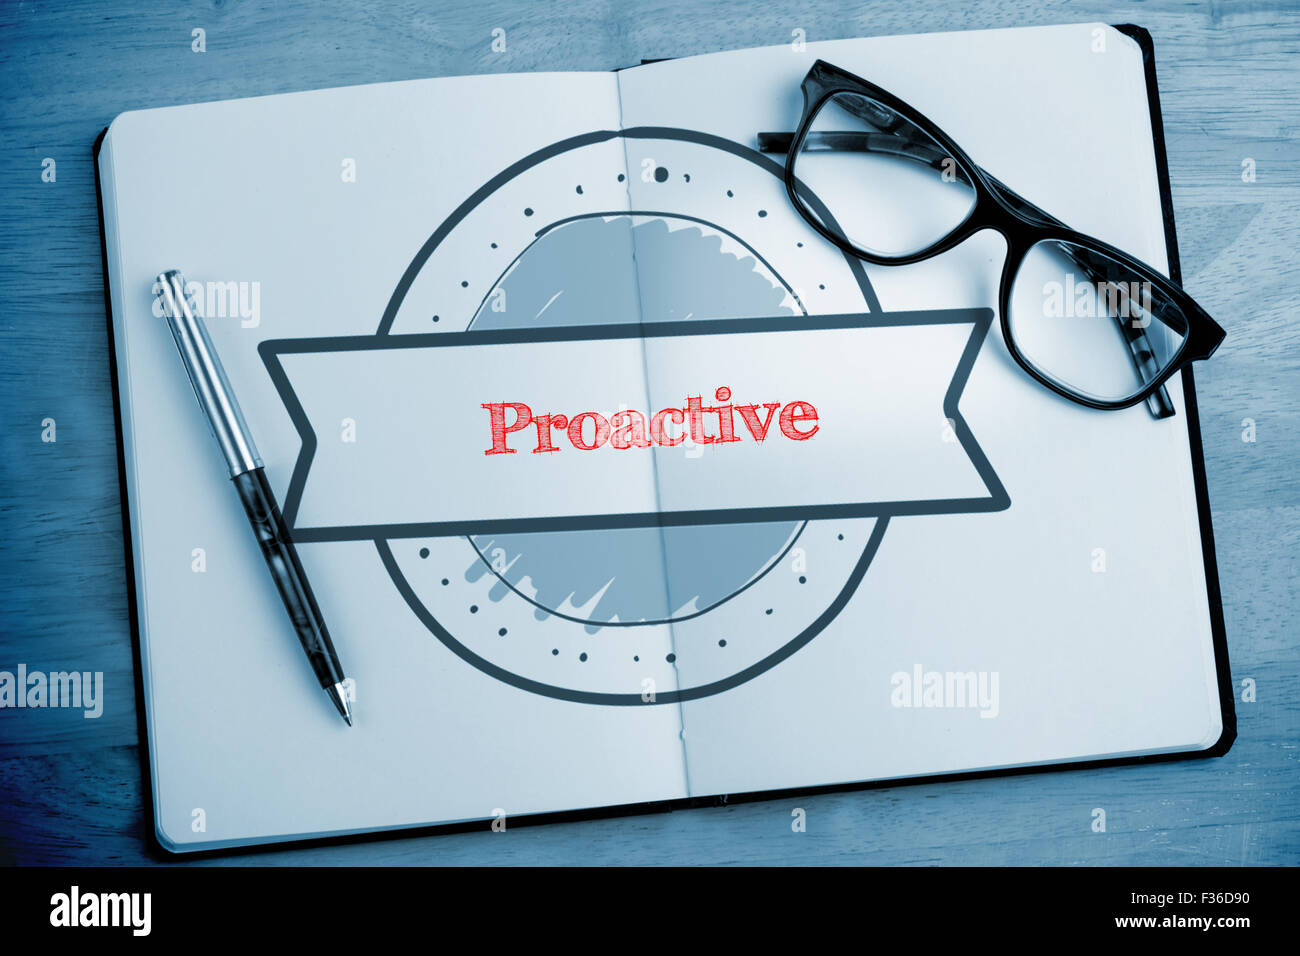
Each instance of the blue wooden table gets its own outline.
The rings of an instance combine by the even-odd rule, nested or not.
[[[0,9],[0,669],[102,670],[107,686],[105,715],[96,721],[70,710],[0,711],[0,862],[134,863],[151,861],[140,758],[91,147],[98,132],[122,110],[367,82],[486,72],[607,69],[651,58],[787,42],[797,28],[813,39],[1093,20],[1140,23],[1153,33],[1184,278],[1189,289],[1230,332],[1225,346],[1196,376],[1239,727],[1237,744],[1221,759],[1038,774],[822,795],[537,826],[227,856],[229,863],[614,863],[1295,864],[1300,854],[1300,323],[1295,321],[1300,214],[1300,13],[1294,3],[1243,4],[1162,0],[1134,5],[1008,0],[829,0],[816,4],[574,0],[560,4],[482,0],[381,4],[375,0],[173,3],[69,1],[54,5],[6,1]],[[807,832],[791,832],[791,808],[807,810]],[[1106,833],[1092,832],[1092,810],[1106,809]],[[195,28],[205,30],[206,53],[190,50]],[[45,419],[55,420],[57,442],[42,441]],[[506,32],[505,51],[491,48],[498,27]],[[1242,700],[1243,682],[1253,682],[1254,700]]]

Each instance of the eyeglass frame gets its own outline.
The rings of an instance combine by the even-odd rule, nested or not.
[[[795,133],[758,133],[760,152],[777,152],[788,137],[789,143],[783,177],[786,191],[794,207],[817,232],[846,253],[876,265],[908,265],[932,258],[954,247],[976,233],[990,228],[1002,235],[1007,246],[999,292],[1000,328],[1008,351],[1019,366],[1043,386],[1069,400],[1099,410],[1120,410],[1146,401],[1154,418],[1170,418],[1175,412],[1163,385],[1176,373],[1194,361],[1209,359],[1227,334],[1183,288],[1151,266],[1100,239],[1072,229],[1015,192],[977,165],[962,148],[930,119],[885,89],[819,58],[802,81],[803,112]],[[1066,387],[1039,371],[1020,350],[1010,329],[1009,308],[1013,280],[1033,245],[1047,241],[1067,242],[1115,261],[1159,289],[1178,308],[1188,325],[1183,340],[1165,370],[1133,396],[1110,402]],[[843,93],[857,94],[882,105],[927,134],[970,181],[976,197],[964,220],[927,248],[900,256],[885,256],[862,249],[822,222],[799,193],[812,193],[795,175],[795,163],[818,113],[834,95]]]

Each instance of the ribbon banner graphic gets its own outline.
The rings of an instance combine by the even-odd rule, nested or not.
[[[283,509],[296,541],[329,541],[992,511],[1006,509],[1009,499],[956,407],[991,321],[990,310],[968,310],[603,325],[539,329],[263,341],[259,350],[303,443]]]

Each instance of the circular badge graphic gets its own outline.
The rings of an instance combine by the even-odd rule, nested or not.
[[[554,144],[512,165],[466,200],[425,243],[404,274],[379,325],[380,335],[758,317],[880,311],[862,264],[825,244],[792,208],[784,192],[781,164],[730,141],[694,131],[657,128],[588,134]],[[566,700],[609,705],[667,704],[716,694],[765,672],[814,638],[837,614],[864,575],[889,521],[873,518],[394,539],[378,545],[385,566],[407,603],[432,634],[472,666],[521,689]],[[717,453],[687,441],[675,451],[687,456]],[[558,369],[556,374],[581,375],[581,369]]]

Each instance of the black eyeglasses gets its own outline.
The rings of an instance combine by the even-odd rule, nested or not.
[[[1163,384],[1186,364],[1211,356],[1226,333],[1183,289],[1150,266],[1097,239],[1075,231],[1010,189],[978,166],[934,123],[883,89],[819,59],[803,81],[804,111],[796,133],[758,133],[760,151],[788,153],[784,178],[790,200],[812,227],[842,250],[877,265],[903,265],[934,257],[987,227],[1000,232],[1008,244],[999,293],[1002,335],[1014,360],[1039,383],[1070,400],[1095,409],[1121,409],[1146,401],[1153,417],[1166,418],[1176,413]],[[817,209],[807,201],[810,193],[818,198]]]

